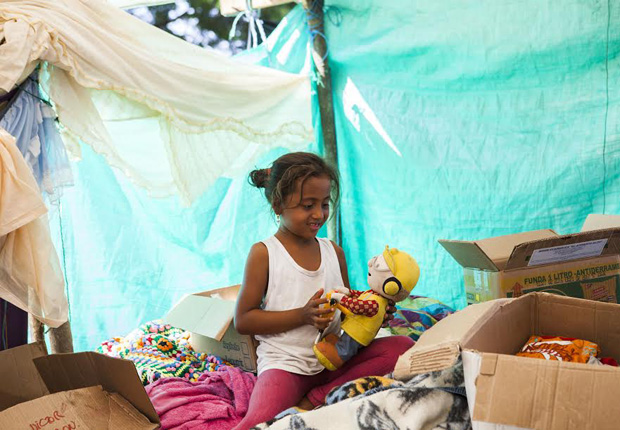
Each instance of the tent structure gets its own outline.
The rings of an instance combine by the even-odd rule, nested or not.
[[[343,242],[353,286],[364,288],[366,260],[387,244],[409,250],[421,265],[422,277],[414,292],[459,308],[465,304],[461,269],[437,243],[437,239],[474,239],[550,227],[561,233],[576,232],[588,213],[619,213],[618,148],[620,124],[619,103],[620,2],[590,0],[568,4],[549,1],[459,1],[427,2],[362,0],[358,1],[326,0],[325,28],[331,72],[339,166],[344,188],[340,205]],[[130,95],[96,87],[80,93],[54,94],[54,84],[68,75],[44,73],[42,83],[52,98],[76,102],[85,93],[101,113],[95,124],[103,123],[108,133],[75,132],[70,113],[88,114],[87,109],[59,109],[60,120],[67,128],[65,144],[82,159],[74,165],[75,186],[65,190],[60,204],[50,212],[50,226],[63,264],[77,348],[92,348],[106,337],[122,334],[146,320],[161,317],[182,294],[239,283],[249,245],[273,233],[275,224],[259,193],[244,182],[248,165],[264,166],[284,151],[303,147],[323,151],[321,138],[312,143],[307,131],[320,129],[316,95],[309,92],[311,34],[303,9],[299,6],[284,20],[263,46],[230,61],[230,70],[252,63],[269,67],[283,87],[280,100],[306,106],[300,128],[283,124],[284,135],[248,148],[244,139],[230,141],[215,132],[217,142],[225,142],[202,152],[194,128],[176,123],[181,118],[191,124],[199,115],[190,109],[175,112],[143,99],[145,105],[133,103]],[[154,47],[194,70],[201,65],[197,48],[181,60],[179,40]],[[230,149],[235,156],[208,164],[231,169],[228,175],[218,169],[213,173],[195,161],[213,158],[215,149]],[[170,92],[169,98],[200,104],[204,97],[193,85]],[[269,73],[261,67],[252,85],[258,105],[278,91],[266,90],[260,94]],[[172,131],[183,137],[152,152],[149,142],[167,137],[167,119],[172,119]],[[265,118],[286,118],[291,109],[279,104],[276,115],[269,105],[253,124],[262,124]],[[139,126],[148,138],[140,145],[117,146],[118,142],[132,142],[129,124]],[[188,156],[178,170],[170,161],[168,148]],[[127,68],[123,76],[139,90],[147,85]],[[146,62],[152,71],[162,66],[145,55],[131,65],[135,68]],[[164,173],[138,168],[146,153],[149,166],[168,166]],[[94,72],[122,73],[107,65],[93,67]],[[17,3],[9,1],[0,5],[0,18]],[[110,115],[122,112],[123,127]]]

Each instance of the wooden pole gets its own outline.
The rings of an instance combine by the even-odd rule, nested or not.
[[[50,328],[49,335],[49,350],[53,353],[69,353],[74,351],[73,346],[71,327],[69,321],[68,321],[57,328]],[[44,325],[31,314],[29,314],[29,323],[32,342],[42,342],[47,345],[44,332]]]
[[[312,55],[315,69],[321,81],[317,83],[317,90],[321,124],[326,161],[338,170],[338,157],[336,139],[334,111],[332,93],[331,76],[327,52],[327,42],[324,33],[324,14],[323,10],[324,0],[303,0],[302,3],[307,15],[309,29],[313,39],[313,50]],[[338,244],[342,244],[340,211],[334,207],[333,215],[328,221],[328,237]]]
[[[45,340],[43,324],[39,321],[31,314],[28,315],[29,321],[29,326],[31,337],[32,342],[45,342]]]
[[[50,348],[53,353],[70,353],[74,351],[72,337],[72,333],[69,320],[57,328],[50,328],[49,336],[50,344]]]

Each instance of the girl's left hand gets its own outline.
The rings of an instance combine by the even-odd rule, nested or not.
[[[327,298],[321,297],[323,293],[323,289],[321,288],[312,296],[305,306],[299,309],[301,312],[301,319],[304,324],[312,325],[319,330],[324,330],[331,323],[332,319],[331,315],[333,311],[329,306],[325,306],[328,302]]]
[[[385,313],[383,322],[381,327],[386,327],[389,325],[389,321],[393,320],[394,319],[394,315],[393,315],[396,311],[395,303],[392,299],[388,299],[388,305],[386,309],[386,313]]]

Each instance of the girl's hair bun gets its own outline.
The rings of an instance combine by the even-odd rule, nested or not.
[[[268,184],[270,171],[272,169],[257,169],[250,172],[249,177],[250,184],[258,188],[266,188]]]

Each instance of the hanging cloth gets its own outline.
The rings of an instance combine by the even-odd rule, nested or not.
[[[73,184],[73,179],[71,169],[65,148],[55,124],[56,115],[52,108],[42,100],[36,80],[36,73],[20,85],[20,90],[16,95],[11,105],[0,119],[0,128],[4,128],[8,133],[15,137],[17,146],[27,163],[30,167],[41,191],[45,193],[51,202],[56,202],[62,187]]]
[[[219,177],[236,175],[247,170],[258,156],[278,147],[294,150],[306,147],[312,140],[310,86],[308,77],[240,62],[215,51],[198,47],[160,30],[103,1],[60,0],[52,2],[40,0],[23,1],[9,0],[0,3],[0,36],[6,40],[0,47],[0,90],[8,91],[44,60],[49,66],[41,75],[41,84],[52,100],[66,135],[62,138],[74,155],[79,156],[78,140],[84,141],[153,196],[177,196],[188,205]]]
[[[47,210],[38,187],[31,171],[18,149],[14,137],[0,127],[0,297],[34,316],[49,327],[57,327],[67,321],[68,305],[64,289],[64,282],[57,254],[51,240],[47,217]]]

